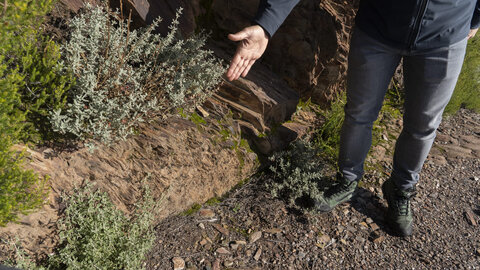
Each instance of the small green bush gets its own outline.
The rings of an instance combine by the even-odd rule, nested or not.
[[[160,20],[155,21],[151,27],[130,31],[129,22],[122,19],[122,15],[110,11],[105,7],[94,7],[87,4],[85,11],[72,20],[70,26],[72,31],[70,40],[64,47],[66,63],[76,77],[77,83],[72,89],[70,97],[71,101],[64,110],[56,110],[52,115],[52,123],[56,131],[66,134],[70,133],[82,139],[95,139],[107,143],[124,138],[133,132],[135,126],[158,115],[163,116],[174,108],[179,106],[188,109],[210,96],[218,83],[223,70],[219,62],[212,57],[212,52],[202,49],[205,42],[205,36],[194,36],[186,40],[179,38],[178,27],[178,17],[172,22],[169,34],[163,37],[153,32]]]
[[[26,214],[28,210],[33,209],[41,205],[45,196],[44,181],[36,175],[31,170],[24,170],[22,165],[24,162],[23,153],[18,154],[10,149],[15,141],[21,127],[17,122],[21,119],[23,115],[19,113],[12,115],[14,105],[19,101],[14,88],[8,84],[8,79],[13,74],[9,74],[0,81],[0,112],[0,226],[5,226],[8,222],[17,220],[17,216],[20,212]],[[0,76],[2,75],[0,70]]]
[[[18,109],[26,113],[26,125],[22,134],[23,141],[32,141],[36,142],[54,139],[54,135],[50,121],[50,112],[61,109],[65,106],[66,100],[66,94],[69,89],[74,83],[74,79],[64,68],[61,62],[60,47],[54,42],[38,35],[32,35],[24,45],[18,56],[17,63],[19,71],[23,78],[22,87],[18,90],[21,97],[21,104]]]
[[[136,206],[134,213],[129,217],[115,207],[106,193],[94,189],[89,184],[82,188],[74,189],[71,195],[66,195],[62,197],[66,204],[64,216],[58,223],[60,242],[55,252],[40,265],[35,263],[24,251],[21,247],[14,243],[10,245],[15,253],[15,257],[8,261],[4,262],[11,266],[27,270],[59,270],[63,269],[74,270],[94,269],[109,270],[137,270],[144,269],[143,262],[147,253],[153,245],[155,238],[153,227],[154,212],[159,203],[154,201],[147,186],[145,186],[143,199]]]
[[[54,81],[56,76],[53,62],[57,62],[58,58],[49,58],[51,54],[38,50],[54,47],[51,43],[40,39],[40,27],[44,16],[52,6],[52,0],[10,0],[1,2],[0,13],[0,162],[0,225],[4,225],[10,221],[16,221],[18,213],[25,213],[41,204],[45,195],[44,189],[45,179],[37,176],[31,171],[23,170],[24,153],[17,153],[10,148],[21,139],[31,137],[32,130],[28,127],[33,124],[30,112],[37,112],[49,102],[45,97],[50,94],[49,90],[29,96],[23,95],[27,89],[38,89],[42,87],[49,87],[49,82]],[[34,50],[37,41],[41,44],[51,44]],[[43,75],[48,74],[48,79]],[[39,67],[45,67],[42,71]]]
[[[322,176],[321,172],[322,164],[318,154],[318,149],[308,142],[303,140],[296,141],[285,151],[274,153],[269,159],[272,163],[270,169],[273,174],[273,180],[267,182],[266,186],[273,196],[281,198],[286,200],[290,206],[296,207],[298,200],[309,199],[321,199],[321,193],[318,182]]]
[[[87,186],[85,188],[75,189],[71,195],[63,197],[67,202],[67,207],[65,211],[65,216],[59,223],[60,246],[57,253],[50,257],[48,269],[98,269],[113,270],[117,269],[134,270],[143,269],[142,264],[147,253],[154,243],[155,237],[152,225],[154,216],[154,200],[147,188],[145,192],[143,202],[139,204],[133,216],[129,218],[114,206],[106,193],[98,191],[93,191],[91,187]]]

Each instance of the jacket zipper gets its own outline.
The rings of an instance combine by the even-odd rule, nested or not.
[[[408,42],[408,46],[409,50],[413,50],[415,48],[414,44],[419,32],[421,22],[423,21],[423,16],[425,12],[427,6],[428,0],[424,0],[421,2],[421,6],[419,10],[415,19],[414,27],[410,35],[409,41]]]

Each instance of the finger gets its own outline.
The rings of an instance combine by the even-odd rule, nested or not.
[[[241,65],[237,71],[235,78],[236,79],[238,79],[241,75],[248,65],[249,61],[250,60],[246,59],[245,60],[242,65],[242,67]]]
[[[246,77],[251,68],[255,62],[255,60],[250,60],[247,67],[246,67],[241,76],[244,77]]]
[[[232,76],[234,79],[234,80],[239,77],[237,75],[239,71],[243,66],[245,61],[244,59],[241,59],[237,66],[235,68],[232,74]]]
[[[228,37],[230,40],[235,41],[240,41],[247,38],[248,36],[248,34],[246,30],[244,28],[243,30],[237,33],[233,34],[229,34]]]
[[[238,79],[241,75],[243,77],[242,75],[249,65],[249,64],[251,60],[245,60],[244,65],[242,66],[237,74]]]
[[[232,76],[234,73],[234,71],[237,67],[242,59],[242,58],[239,53],[236,53],[232,60],[230,64],[230,66],[227,72],[227,77],[232,77]]]

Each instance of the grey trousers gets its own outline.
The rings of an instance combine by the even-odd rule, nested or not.
[[[403,64],[405,91],[405,98],[403,122],[403,129],[396,143],[394,156],[392,177],[397,187],[404,189],[410,188],[418,182],[421,169],[434,141],[437,129],[441,121],[443,111],[450,99],[460,73],[466,49],[467,39],[449,46],[425,51],[405,51],[388,46],[370,37],[359,29],[355,29],[352,37],[348,62],[347,81],[347,102],[345,108],[345,119],[341,133],[338,165],[345,178],[350,181],[359,180],[363,174],[364,161],[372,143],[372,129],[373,123],[377,118],[387,89],[393,75],[403,57]]]

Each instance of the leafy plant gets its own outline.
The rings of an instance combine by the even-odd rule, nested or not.
[[[270,169],[273,174],[273,180],[266,183],[268,189],[274,197],[279,197],[284,199],[292,206],[296,206],[298,201],[304,199],[320,199],[321,193],[318,185],[318,181],[322,176],[321,172],[322,164],[319,158],[318,149],[308,142],[303,140],[296,141],[285,151],[274,153],[269,159],[272,163]]]
[[[60,248],[57,253],[50,257],[48,269],[103,269],[107,270],[121,269],[132,270],[143,269],[142,265],[146,254],[153,245],[155,237],[152,225],[154,215],[153,211],[155,203],[148,188],[146,188],[142,203],[138,205],[133,216],[129,218],[114,206],[107,194],[99,191],[93,191],[89,185],[83,188],[74,190],[71,195],[62,197],[68,202],[65,211],[65,216],[59,223]]]
[[[69,89],[74,83],[73,77],[64,68],[61,62],[60,49],[58,45],[52,41],[40,36],[31,36],[22,48],[23,50],[17,59],[20,74],[23,76],[23,84],[19,91],[22,100],[20,110],[26,113],[27,122],[21,137],[26,141],[39,141],[43,139],[54,139],[54,134],[50,122],[50,113],[55,110],[63,109],[66,103],[66,94]]]
[[[52,123],[56,131],[65,134],[69,133],[83,139],[97,139],[107,143],[124,138],[133,132],[135,126],[158,115],[164,116],[174,108],[181,106],[186,109],[192,108],[210,96],[218,83],[223,70],[219,62],[212,57],[212,52],[202,49],[205,43],[205,36],[197,35],[187,39],[181,39],[178,32],[178,19],[182,11],[177,12],[177,18],[172,22],[169,33],[164,37],[152,32],[161,20],[156,20],[150,27],[132,31],[128,20],[124,20],[121,14],[110,11],[105,7],[95,7],[87,5],[84,12],[73,19],[70,25],[72,31],[70,40],[64,47],[66,62],[77,79],[77,83],[71,92],[71,101],[64,110],[56,110],[52,115]]]
[[[39,28],[44,16],[52,6],[52,0],[40,0],[36,1],[22,0],[9,0],[0,3],[0,131],[0,225],[4,225],[10,221],[16,221],[18,213],[26,213],[31,209],[38,207],[43,201],[45,194],[44,186],[46,178],[40,178],[31,171],[23,169],[24,153],[18,153],[10,148],[21,139],[28,137],[27,132],[31,120],[29,112],[31,105],[36,104],[32,111],[37,111],[46,103],[45,96],[41,94],[32,98],[27,103],[23,94],[26,86],[30,83],[42,82],[42,87],[46,87],[56,74],[51,75],[53,71],[48,71],[50,78],[44,78],[45,74],[37,69],[38,65],[43,65],[45,61],[50,61],[50,55],[38,56],[38,52],[30,42],[39,40],[40,32]],[[51,64],[48,68],[54,68]],[[37,61],[32,59],[43,59]]]

